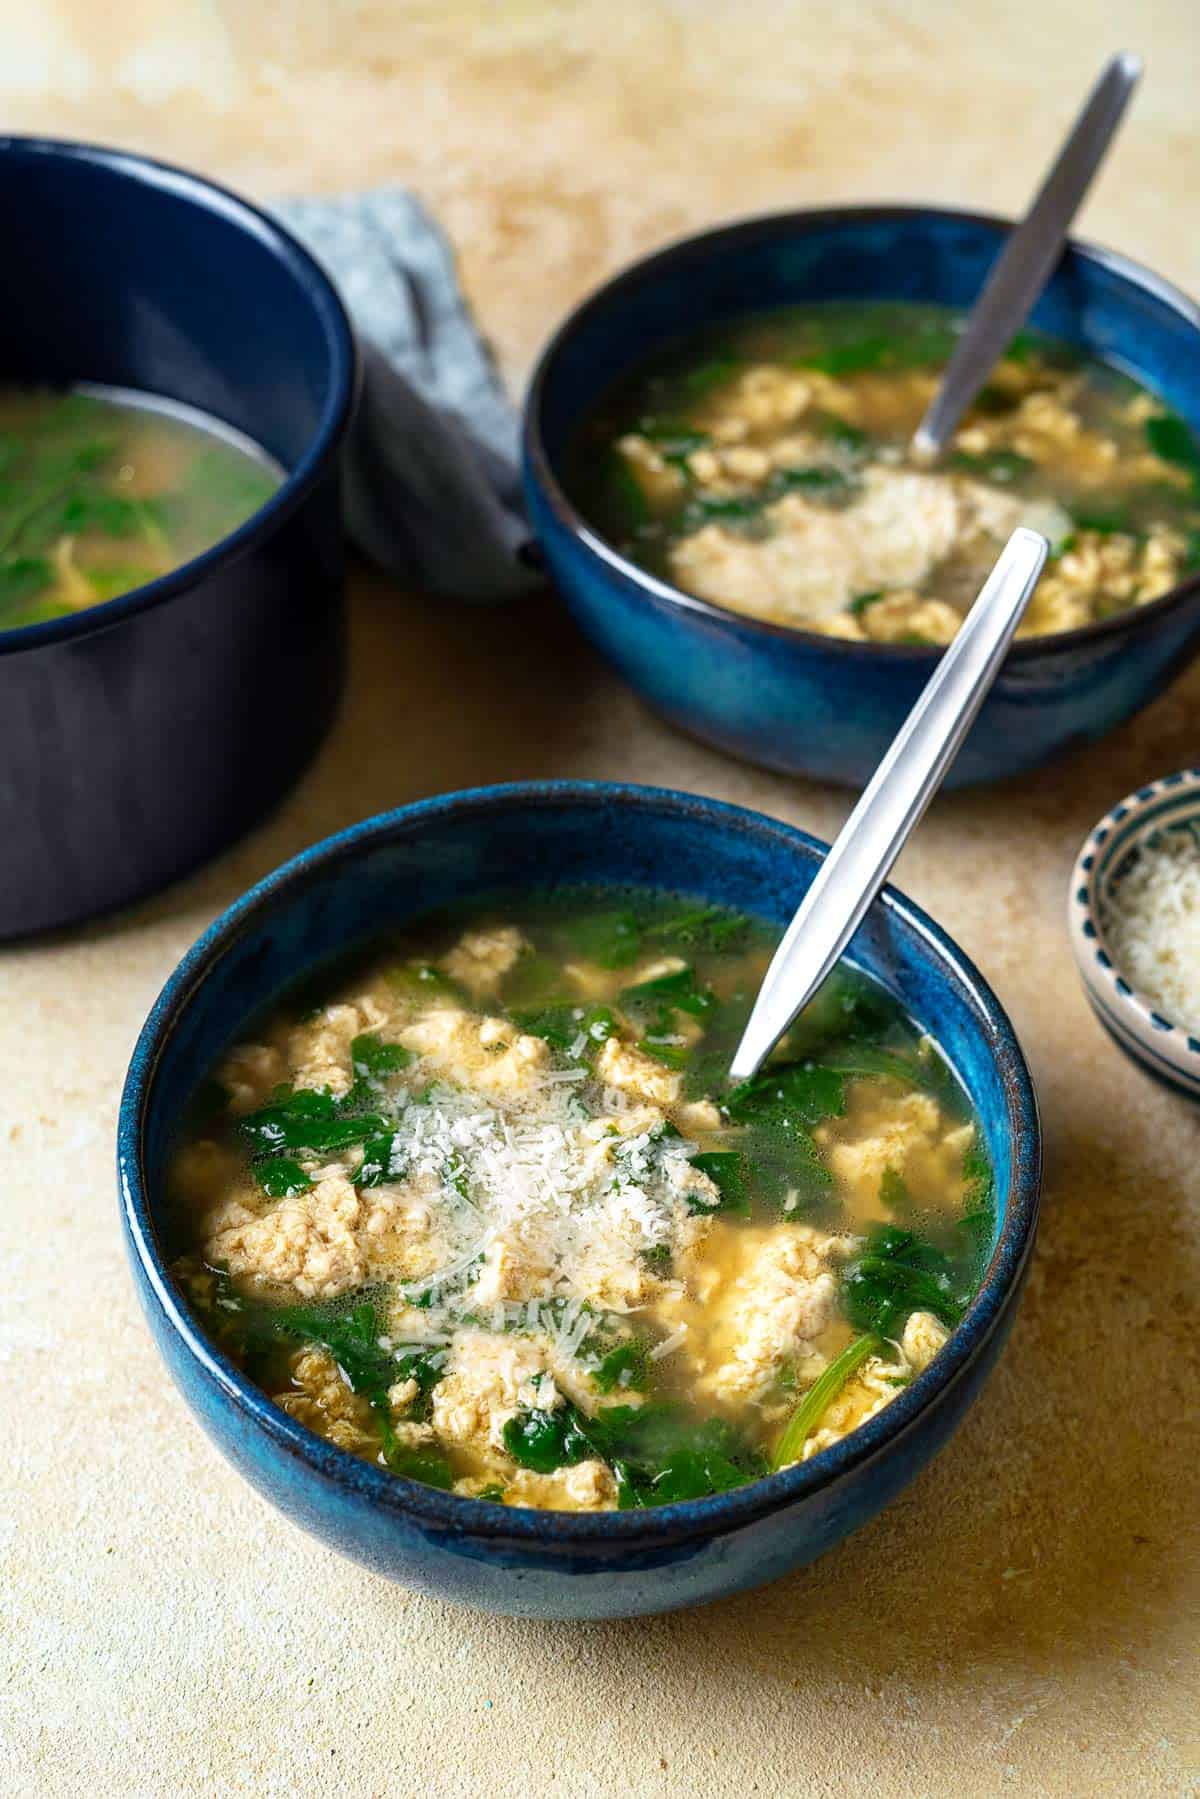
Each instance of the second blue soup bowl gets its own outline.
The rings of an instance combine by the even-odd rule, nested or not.
[[[850,785],[864,785],[923,688],[941,651],[928,647],[855,643],[757,621],[686,594],[638,568],[605,542],[577,510],[563,481],[564,452],[579,421],[616,377],[682,333],[750,312],[818,300],[907,300],[969,309],[1003,244],[1009,225],[995,218],[925,207],[878,206],[782,214],[723,227],[683,241],[634,265],[580,305],[551,340],[534,375],[525,413],[525,480],[532,521],[549,569],[579,625],[647,701],[679,727],[735,755],[778,769]],[[1029,772],[1067,747],[1095,742],[1154,698],[1200,647],[1200,571],[1165,597],[1093,625],[1015,644],[951,773],[948,784],[961,785]],[[1035,307],[1031,323],[1120,367],[1156,391],[1200,433],[1200,308],[1148,270],[1107,250],[1072,242]]]
[[[315,1436],[277,1407],[203,1337],[173,1281],[163,1174],[185,1103],[218,1054],[287,988],[351,946],[432,907],[516,888],[560,884],[657,886],[746,910],[781,928],[817,873],[825,848],[803,833],[753,813],[684,794],[599,784],[551,783],[478,790],[422,802],[356,826],[297,857],[237,902],[189,952],[168,982],[138,1040],[122,1100],[117,1151],[126,1246],[145,1313],[168,1368],[195,1416],[229,1460],[279,1509],[334,1547],[408,1587],[495,1612],[563,1618],[621,1617],[697,1604],[776,1577],[822,1554],[890,1502],[943,1446],[977,1396],[1007,1337],[1034,1240],[1040,1184],[1040,1130],[1030,1078],[1010,1024],[978,972],[931,920],[897,894],[885,892],[852,942],[852,959],[889,988],[946,1052],[971,1095],[995,1172],[997,1215],[991,1255],[979,1292],[942,1354],[876,1418],[813,1459],[734,1492],[651,1510],[589,1514],[537,1512],[458,1496],[393,1476]]]

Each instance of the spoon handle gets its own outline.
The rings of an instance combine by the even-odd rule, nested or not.
[[[1044,537],[1020,527],[1011,536],[967,618],[884,757],[819,870],[772,960],[731,1067],[731,1078],[742,1081],[754,1074],[838,961],[949,768],[992,683],[1043,568],[1048,546]]]
[[[1126,51],[1114,57],[1101,75],[1025,218],[1013,229],[979,296],[943,376],[942,382],[913,438],[913,453],[929,461],[941,453],[963,414],[1025,320],[1058,259],[1067,230],[1113,138],[1142,71],[1141,59]]]

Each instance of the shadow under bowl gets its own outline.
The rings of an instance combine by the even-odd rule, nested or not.
[[[1068,933],[1085,993],[1099,1021],[1122,1050],[1157,1079],[1194,1100],[1200,1100],[1200,1034],[1168,1019],[1154,1000],[1137,990],[1114,960],[1104,930],[1104,912],[1149,839],[1183,828],[1194,836],[1200,828],[1200,768],[1164,776],[1122,799],[1090,832],[1076,861],[1068,894]]]
[[[684,333],[763,310],[819,301],[899,300],[970,308],[1011,228],[996,218],[923,206],[868,206],[788,213],[728,225],[682,241],[640,261],[605,285],[568,317],[541,357],[527,399],[524,428],[525,484],[533,525],[550,573],[582,629],[648,703],[680,728],[736,756],[786,772],[860,787],[868,780],[934,669],[938,648],[857,643],[756,621],[689,595],[638,568],[603,540],[575,506],[563,468],[573,433],[616,378]],[[1028,773],[1062,750],[1097,741],[1151,701],[1195,654],[1200,641],[1199,573],[1159,600],[1090,626],[1014,644],[946,783],[959,786]],[[1072,241],[1031,314],[1033,325],[1119,367],[1161,395],[1200,435],[1200,307],[1129,258]]]
[[[977,971],[930,919],[896,893],[886,890],[851,943],[853,961],[885,985],[937,1040],[961,1076],[978,1116],[995,1175],[997,1214],[991,1255],[979,1292],[943,1352],[879,1416],[813,1459],[734,1492],[653,1510],[584,1514],[540,1512],[457,1496],[396,1477],[323,1441],[278,1408],[205,1340],[174,1284],[164,1171],[186,1102],[219,1053],[287,989],[350,947],[425,911],[474,896],[558,885],[658,887],[744,910],[781,928],[818,871],[825,848],[802,832],[747,811],[678,793],[605,784],[547,783],[483,789],[426,801],[362,823],[298,856],[229,909],[183,959],[158,1000],[136,1045],[120,1110],[118,1157],[124,1236],[139,1296],[166,1364],[191,1409],[220,1449],[271,1502],[329,1544],[403,1585],[494,1612],[562,1618],[615,1617],[691,1606],[773,1578],[823,1553],[885,1506],[944,1445],[976,1397],[1008,1334],[1034,1238],[1040,1188],[1041,1134],[1030,1076],[1008,1020]]]
[[[0,633],[0,839],[5,846],[0,888],[0,938],[77,922],[158,889],[230,843],[274,805],[311,758],[333,716],[344,668],[343,564],[337,461],[356,395],[356,351],[348,320],[333,287],[305,250],[266,215],[205,180],[138,156],[63,141],[0,137],[0,218],[21,255],[0,287],[0,383],[60,387],[82,382],[138,390],[196,408],[253,439],[289,473],[280,488],[249,520],[209,550],[156,581],[75,615]]]

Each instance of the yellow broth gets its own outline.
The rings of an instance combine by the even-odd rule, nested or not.
[[[995,370],[937,466],[926,468],[911,458],[910,440],[939,382],[963,319],[948,309],[899,303],[830,303],[750,316],[681,340],[624,376],[582,422],[568,455],[568,487],[587,518],[627,557],[686,591],[751,617],[864,642],[948,643],[1012,529],[1023,522],[1051,539],[1051,562],[1020,629],[1028,636],[1075,628],[1158,598],[1200,565],[1200,453],[1191,431],[1159,399],[1116,370],[1038,332],[1022,333]]]
[[[128,393],[91,388],[68,391],[0,389],[0,631],[65,616],[114,598],[163,575],[216,544],[259,509],[281,484],[282,473],[256,446],[200,414]]]
[[[716,907],[640,892],[531,896],[424,922],[296,996],[224,1057],[197,1098],[169,1170],[177,1277],[208,1332],[280,1406],[320,1435],[399,1474],[514,1505],[570,1510],[653,1505],[723,1490],[818,1452],[879,1411],[936,1355],[974,1293],[992,1235],[991,1179],[968,1103],[946,1064],[883,991],[849,968],[839,971],[797,1023],[764,1076],[731,1089],[725,1073],[774,943],[762,925]]]

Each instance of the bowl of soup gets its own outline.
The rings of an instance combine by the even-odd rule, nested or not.
[[[621,1616],[688,1605],[767,1580],[819,1555],[889,1502],[947,1440],[977,1394],[1008,1333],[1034,1237],[1041,1167],[1037,1103],[1012,1029],[981,977],[929,919],[890,891],[873,908],[841,966],[754,1081],[731,1085],[727,1064],[773,947],[826,851],[802,832],[737,808],[656,789],[551,783],[486,789],[424,802],[356,826],[283,867],[220,918],[173,974],[139,1038],[121,1106],[119,1168],[126,1243],[147,1318],[172,1376],[209,1436],[266,1497],[330,1544],[404,1585],[498,1612],[564,1617]]]
[[[0,299],[0,610],[0,828],[7,848],[0,890],[0,936],[70,924],[161,887],[241,834],[278,800],[311,757],[331,719],[341,682],[344,632],[337,457],[353,409],[357,357],[347,317],[331,284],[301,246],[264,214],[198,177],[125,153],[54,141],[0,138],[0,214],[21,250],[21,270]]]
[[[961,784],[1031,771],[1062,749],[1095,741],[1153,698],[1194,653],[1200,634],[1200,311],[1184,296],[1128,259],[1074,242],[941,458],[929,467],[912,457],[911,439],[1009,227],[1000,220],[928,208],[867,207],[781,215],[720,228],[650,255],[587,299],[552,339],[534,375],[525,414],[525,485],[549,570],[583,629],[652,705],[682,728],[763,765],[856,785],[868,780],[1016,524],[1047,535],[1051,555],[1020,632],[950,777]]]

